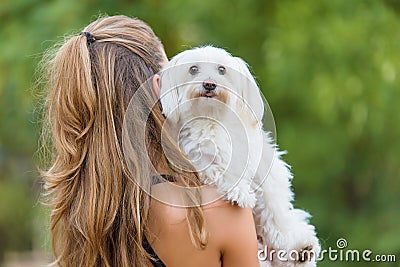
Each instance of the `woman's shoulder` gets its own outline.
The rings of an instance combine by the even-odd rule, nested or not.
[[[217,231],[219,236],[224,234],[229,235],[236,232],[236,236],[243,229],[248,229],[251,234],[254,229],[254,224],[252,210],[249,208],[242,208],[223,199],[214,186],[203,186],[200,191],[202,209],[206,220],[208,231]],[[155,212],[165,220],[170,222],[179,221],[186,219],[185,193],[177,186],[171,183],[161,183],[152,186],[152,197],[157,201],[153,201],[152,207]],[[254,232],[254,240],[256,240],[255,231]]]
[[[201,196],[203,201],[202,208],[205,220],[206,230],[209,237],[208,249],[213,248],[216,252],[223,260],[223,266],[258,266],[257,253],[257,239],[252,212],[251,208],[242,208],[221,198],[214,187],[204,187],[201,191]],[[180,236],[187,234],[186,221],[186,213],[187,209],[181,206],[170,205],[156,198],[159,201],[152,201],[151,208],[153,219],[161,223],[153,224],[153,229],[158,237],[173,236],[174,241],[178,240]],[[183,193],[173,185],[166,183],[154,185],[152,191],[153,199],[155,195],[169,201],[179,201]],[[168,237],[163,240],[167,243]],[[190,239],[185,243],[190,244]]]
[[[198,204],[205,207],[219,207],[225,203],[225,201],[221,200],[221,197],[216,188],[212,186],[205,185],[198,188],[192,188],[182,187],[174,183],[170,182],[165,182],[152,185],[150,193],[152,198],[158,202],[174,207],[185,207],[192,206],[188,203],[192,203],[188,197],[191,196],[195,198]]]
[[[224,200],[220,199],[204,207],[203,210],[206,218],[209,231],[214,232],[214,235],[219,236],[223,246],[230,246],[234,242],[242,242],[246,239],[254,240],[255,243],[257,239],[255,230],[255,226],[252,211],[250,208],[243,208]]]
[[[207,223],[207,228],[210,234],[218,244],[220,248],[223,260],[223,266],[229,266],[233,267],[238,266],[259,266],[257,255],[258,247],[257,238],[252,210],[251,208],[243,208],[224,200],[220,199],[203,208]]]

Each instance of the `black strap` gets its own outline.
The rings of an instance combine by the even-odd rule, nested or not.
[[[143,234],[143,237],[142,244],[147,253],[152,257],[150,260],[154,267],[166,267],[166,266],[158,256],[153,249],[145,236]]]
[[[169,182],[176,182],[176,180],[173,176],[165,174],[161,174],[163,175],[156,175],[152,177],[152,185],[154,185],[168,181]]]
[[[145,235],[143,235],[143,237],[142,244],[147,253],[152,257],[150,260],[154,267],[166,267],[166,266],[158,256],[153,249],[147,239]],[[152,183],[153,185],[164,182],[166,180],[170,182],[174,182],[175,180],[176,179],[172,176],[168,175],[163,174],[165,175],[155,176],[153,176],[152,179]]]

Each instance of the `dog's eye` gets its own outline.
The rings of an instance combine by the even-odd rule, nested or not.
[[[218,69],[218,71],[220,75],[224,75],[226,72],[226,71],[225,67],[221,66],[219,66]]]
[[[198,68],[197,66],[191,66],[189,70],[189,73],[193,75],[197,73],[199,69]]]

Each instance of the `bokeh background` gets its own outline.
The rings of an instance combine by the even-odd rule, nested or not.
[[[225,48],[249,63],[275,116],[279,146],[290,153],[284,159],[293,166],[296,199],[295,205],[313,214],[312,222],[316,227],[324,249],[337,248],[336,241],[344,237],[348,243],[347,249],[370,249],[375,254],[396,254],[397,263],[355,263],[324,260],[318,266],[400,266],[400,87],[400,0],[240,0],[208,0],[198,1],[176,0],[98,0],[1,0],[0,8],[0,266],[43,266],[49,259],[48,212],[39,204],[40,184],[37,167],[40,158],[37,153],[40,130],[41,86],[34,86],[37,78],[37,66],[44,51],[68,34],[77,34],[100,14],[122,14],[140,18],[147,22],[162,40],[169,57],[192,46],[211,44]]]

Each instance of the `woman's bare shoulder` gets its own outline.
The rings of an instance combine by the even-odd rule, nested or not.
[[[228,266],[232,267],[239,266],[259,266],[257,255],[258,247],[254,221],[252,211],[250,208],[242,208],[236,205],[234,205],[224,200],[219,200],[204,208],[204,212],[207,222],[207,229],[220,249],[222,256],[223,266]]]
[[[222,203],[222,202],[218,200],[222,198],[215,187],[211,186],[204,185],[199,188],[194,188],[190,189],[188,188],[182,187],[174,183],[168,182],[164,182],[151,186],[151,197],[159,202],[172,206],[179,207],[186,207],[191,205],[188,202],[188,193],[193,194],[200,197],[199,200],[199,204],[201,203],[202,206],[213,207]]]
[[[228,230],[230,225],[236,227],[241,223],[250,225],[254,225],[252,213],[251,209],[241,208],[236,205],[224,200],[213,186],[204,186],[200,188],[201,204],[205,217],[207,221],[208,227],[215,227]],[[169,219],[184,219],[186,216],[187,198],[185,193],[180,187],[175,185],[172,183],[161,183],[152,186],[151,193],[153,200],[152,209],[157,211],[157,214],[169,217]]]
[[[242,208],[221,198],[214,187],[204,187],[201,191],[201,195],[203,202],[202,208],[204,215],[209,241],[208,245],[218,251],[222,257],[223,265],[232,267],[241,266],[259,266],[257,256],[257,252],[258,248],[254,222],[251,208]],[[186,226],[186,209],[182,207],[171,205],[162,201],[153,201],[152,208],[152,214],[164,223],[156,225],[162,225],[163,229],[168,229],[167,233],[174,233],[175,239],[179,233],[187,231]],[[154,185],[152,190],[155,195],[170,201],[178,201],[182,196],[182,191],[167,183]]]
[[[217,190],[214,186],[203,186],[199,189],[201,200],[201,205],[205,213],[218,213],[217,217],[224,217],[228,218],[240,216],[241,217],[247,217],[252,218],[252,214],[251,209],[241,208],[236,205],[224,200]],[[166,182],[164,183],[160,183],[152,186],[151,191],[151,195],[154,200],[159,204],[163,204],[172,208],[178,208],[187,207],[187,196],[185,193],[184,188],[178,186],[173,183]]]
[[[220,199],[203,207],[203,210],[205,215],[208,222],[209,227],[215,227],[219,233],[229,235],[233,233],[237,234],[239,230],[240,231],[244,230],[253,235],[254,233],[254,240],[256,240],[255,227],[253,218],[252,209],[248,208],[242,208],[225,200]]]

